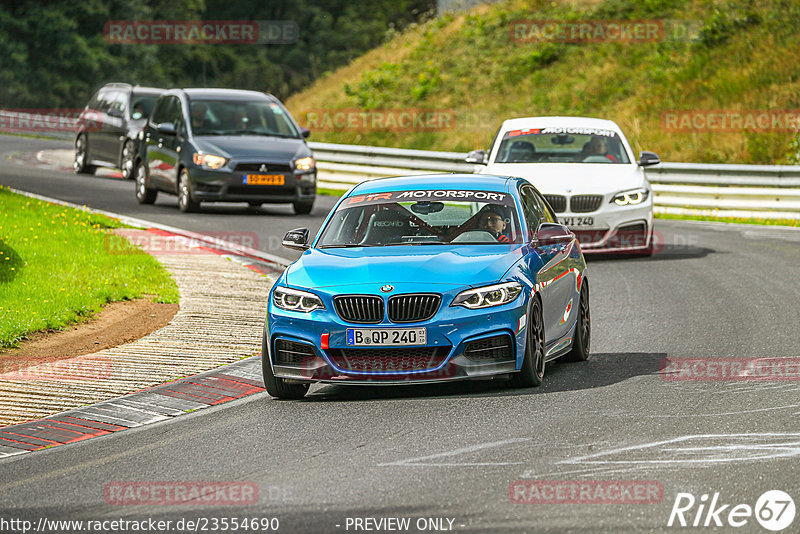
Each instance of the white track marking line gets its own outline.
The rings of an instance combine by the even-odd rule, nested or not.
[[[773,459],[791,457],[800,455],[800,442],[780,443],[755,443],[751,442],[744,445],[732,444],[723,448],[728,451],[744,450],[749,451],[756,449],[760,451],[770,451],[772,453],[745,457],[682,459],[677,458],[662,460],[601,460],[597,458],[632,451],[637,451],[684,442],[694,439],[718,439],[749,438],[754,439],[771,437],[796,439],[800,433],[755,433],[753,434],[721,434],[691,435],[640,445],[629,446],[560,461],[559,464],[626,465],[653,465],[719,463],[728,463],[733,461]],[[685,451],[711,449],[716,447],[687,447],[680,449],[670,447],[662,450],[679,451]],[[787,446],[791,448],[785,450]]]
[[[506,445],[531,441],[531,438],[514,438],[511,439],[474,445],[436,454],[379,464],[377,466],[433,466],[438,464],[427,464],[422,462],[439,458],[450,457],[473,452],[490,448],[494,448]],[[514,465],[522,462],[509,463],[507,462],[500,462],[496,463],[465,463],[439,464],[437,465],[458,466],[481,465],[485,466],[494,465]]]
[[[659,415],[650,415],[649,418],[676,418],[699,417],[712,417],[732,415],[737,415],[768,411],[800,407],[800,404],[794,404],[792,405],[780,406],[776,407],[747,410],[742,411],[718,413],[700,414],[681,414]]]

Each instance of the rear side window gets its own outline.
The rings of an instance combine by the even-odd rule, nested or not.
[[[158,97],[150,94],[141,94],[133,93],[131,96],[131,113],[134,119],[150,117],[152,113]],[[133,116],[138,113],[138,116]]]

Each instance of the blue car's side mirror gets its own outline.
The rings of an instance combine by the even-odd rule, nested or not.
[[[575,236],[566,226],[554,223],[541,223],[538,228],[534,237],[534,246],[547,246],[557,244],[570,242]]]
[[[310,247],[308,246],[309,232],[308,228],[299,228],[290,231],[286,234],[282,242],[282,246],[292,249],[299,250],[306,250]]]

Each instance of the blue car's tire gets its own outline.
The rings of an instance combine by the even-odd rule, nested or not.
[[[577,322],[575,329],[575,334],[572,349],[561,359],[572,362],[583,361],[589,359],[591,336],[591,323],[589,301],[589,291],[588,284],[584,281],[582,288],[581,288]]]
[[[262,337],[262,371],[265,388],[268,394],[273,397],[279,399],[294,400],[303,398],[309,389],[309,384],[292,384],[288,383],[283,379],[274,376],[271,365],[269,360],[266,336]]]
[[[540,386],[543,380],[545,369],[545,348],[544,325],[541,305],[537,297],[532,297],[532,301],[528,317],[529,317],[525,353],[520,372],[512,374],[511,383],[512,387],[523,388]]]

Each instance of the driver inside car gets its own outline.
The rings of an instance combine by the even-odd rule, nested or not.
[[[504,234],[507,224],[503,216],[497,208],[489,207],[482,212],[478,220],[478,224],[477,228],[488,232],[500,242],[505,243],[509,243],[510,241],[509,237]]]
[[[591,140],[583,146],[582,154],[584,158],[592,156],[603,156],[613,162],[617,159],[608,152],[608,145],[605,139],[594,135]]]

